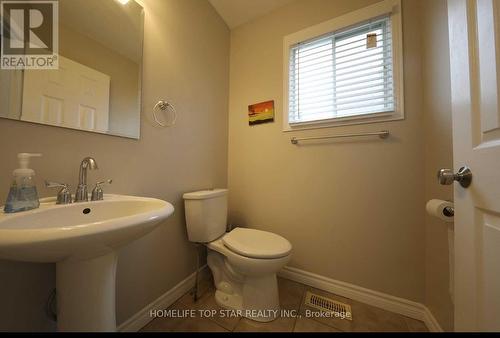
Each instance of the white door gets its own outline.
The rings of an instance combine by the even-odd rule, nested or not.
[[[455,171],[466,164],[470,168],[473,176],[471,187],[463,188],[459,183],[455,183],[455,331],[500,331],[500,82],[500,0],[448,0],[452,96],[454,161]]]
[[[99,132],[107,132],[109,128],[109,105],[110,77],[91,68],[66,58],[59,56],[59,70],[24,70],[23,101],[21,119],[27,121],[66,127]]]

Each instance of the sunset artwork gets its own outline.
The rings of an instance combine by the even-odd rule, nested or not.
[[[269,101],[261,103],[256,104],[248,106],[249,124],[251,126],[270,122],[274,122],[274,101]]]

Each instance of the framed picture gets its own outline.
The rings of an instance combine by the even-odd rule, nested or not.
[[[274,100],[268,101],[256,104],[250,105],[248,108],[249,124],[251,126],[265,123],[274,122]]]

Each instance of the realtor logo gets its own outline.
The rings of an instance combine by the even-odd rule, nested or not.
[[[1,22],[1,42],[0,69],[58,69],[58,1],[20,1],[4,0],[0,1],[1,11],[0,9]]]

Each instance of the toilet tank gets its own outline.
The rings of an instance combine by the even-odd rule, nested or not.
[[[228,190],[224,189],[215,189],[213,190],[208,190],[188,193],[184,194],[186,222],[189,241],[200,243],[206,243],[211,242],[220,237],[226,232],[227,224],[227,209],[228,199],[227,201]]]

